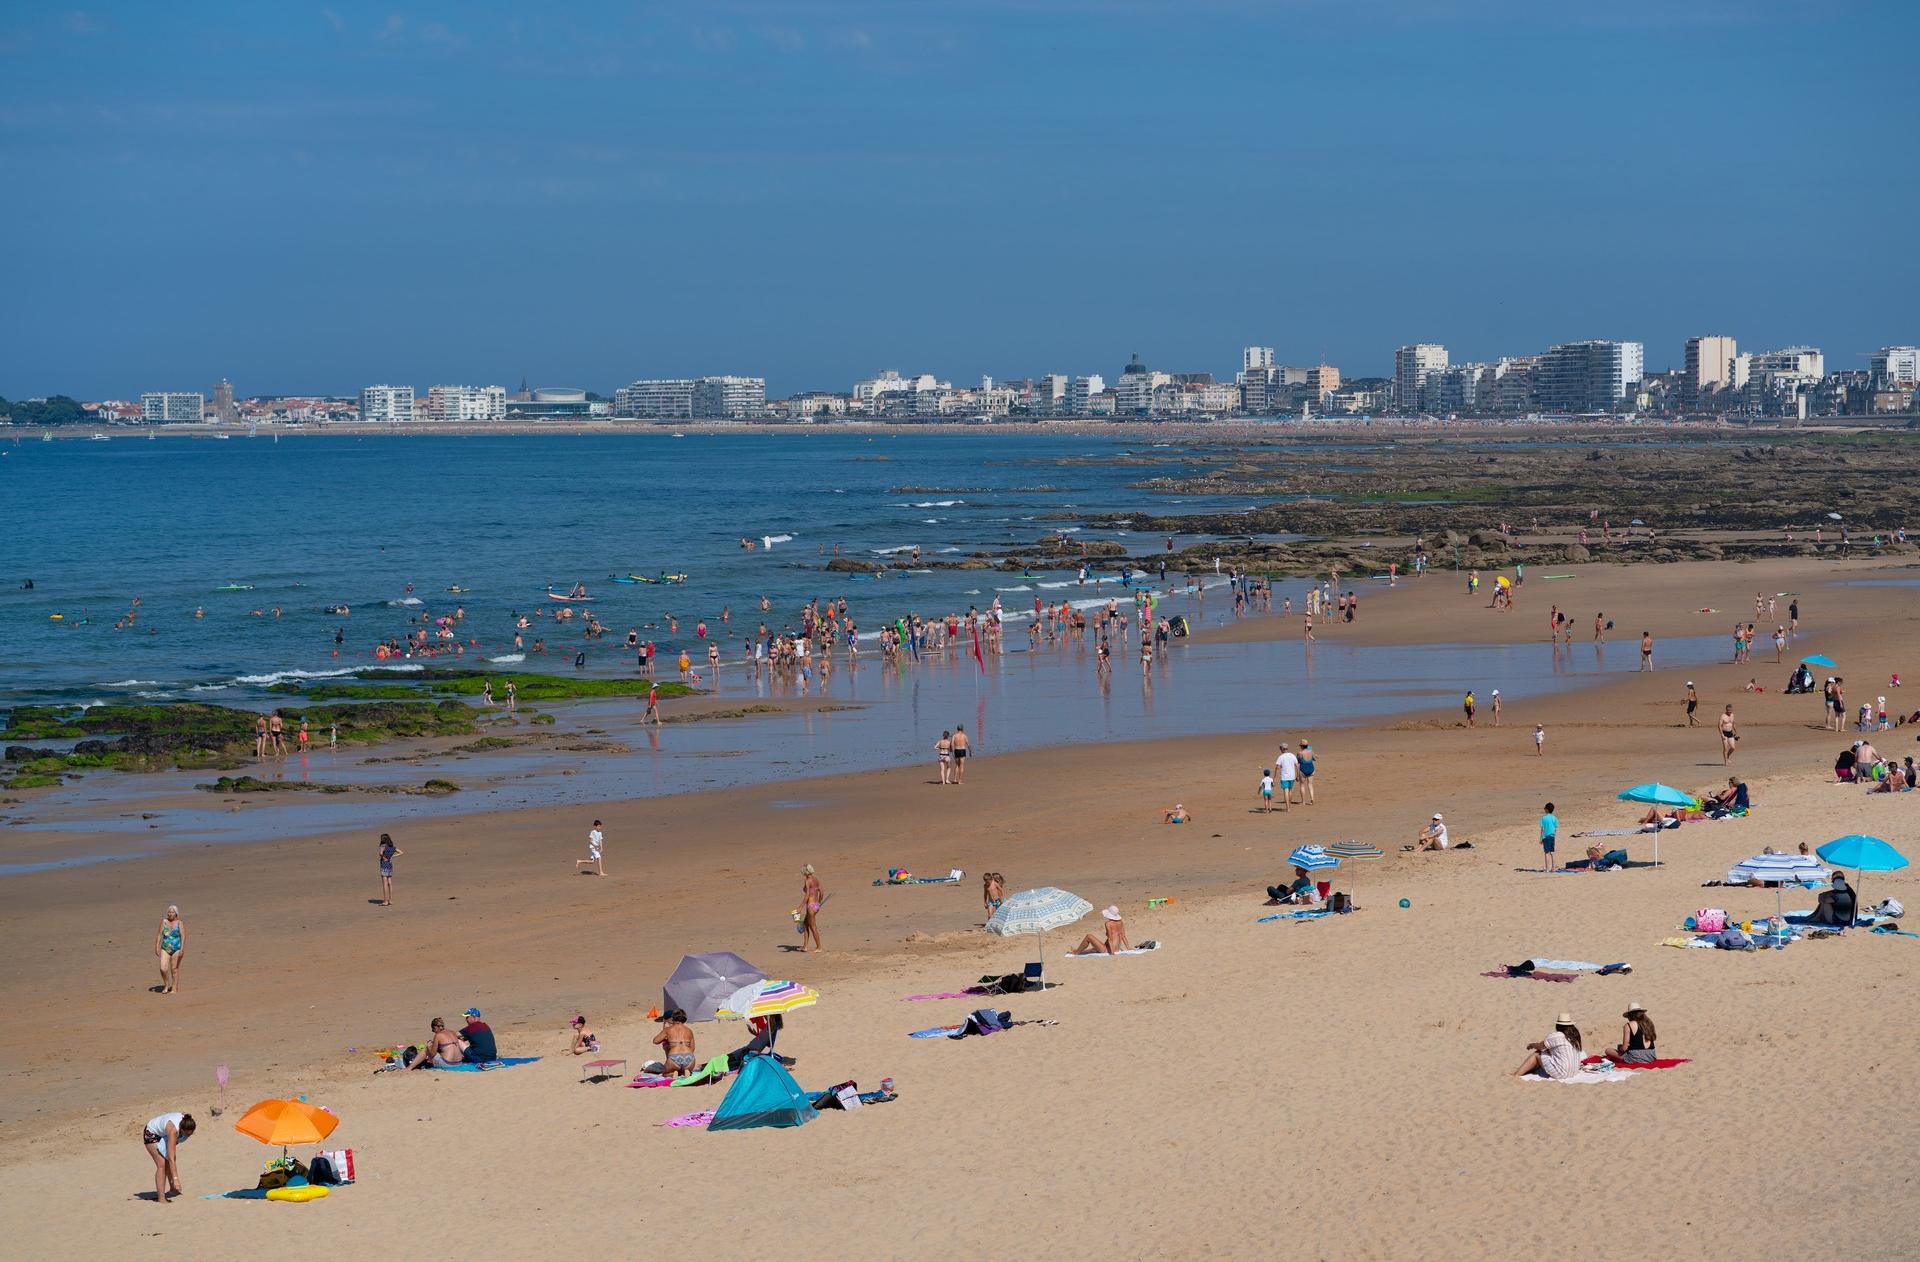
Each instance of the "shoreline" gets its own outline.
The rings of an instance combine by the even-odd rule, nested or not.
[[[972,1103],[988,1081],[1004,1109],[1046,1109],[1074,1138],[950,1180],[926,1216],[954,1239],[980,1238],[957,1214],[996,1180],[1033,1181],[1100,1133],[1071,1120],[1126,1091],[1163,1141],[1192,1152],[1203,1177],[1229,1156],[1187,1147],[1256,1116],[1306,1176],[1341,1171],[1371,1198],[1405,1185],[1354,1151],[1473,1171],[1475,1179],[1518,1177],[1572,1111],[1598,1142],[1737,1125],[1721,1103],[1753,1072],[1824,1072],[1865,1107],[1881,1107],[1896,1077],[1830,1069],[1847,1023],[1827,1019],[1903,964],[1898,941],[1798,944],[1778,962],[1653,948],[1700,901],[1759,915],[1772,894],[1695,888],[1735,859],[1817,828],[1898,835],[1912,803],[1820,782],[1842,736],[1821,732],[1808,697],[1779,697],[1772,661],[1696,669],[1706,710],[1732,699],[1743,716],[1739,769],[1761,805],[1754,821],[1690,826],[1664,839],[1661,869],[1578,879],[1538,876],[1531,826],[1546,780],[1568,831],[1624,822],[1614,788],[1652,777],[1699,789],[1720,777],[1713,730],[1677,727],[1680,675],[1666,668],[1514,705],[1503,728],[1465,731],[1448,708],[1418,706],[1389,721],[1307,731],[1324,759],[1318,806],[1250,815],[1252,768],[1273,755],[1265,735],[1197,736],[1134,744],[1071,745],[975,759],[963,789],[940,790],[924,765],[607,804],[609,878],[573,876],[587,817],[572,807],[453,818],[409,828],[392,911],[370,907],[372,843],[357,834],[193,851],[124,873],[49,873],[0,883],[10,1027],[0,1038],[10,1178],[47,1207],[34,1231],[58,1232],[102,1211],[91,1189],[139,1184],[124,1122],[157,1104],[211,1099],[208,1064],[234,1065],[233,1105],[296,1090],[338,1106],[375,1181],[327,1206],[348,1244],[391,1229],[429,1185],[409,1172],[428,1149],[502,1116],[543,1119],[523,1140],[532,1170],[499,1204],[551,1207],[555,1178],[599,1194],[603,1180],[579,1162],[610,1144],[660,1157],[686,1139],[647,1124],[719,1097],[578,1087],[562,1033],[567,1014],[586,1011],[614,1054],[637,1055],[652,1031],[642,1015],[679,950],[729,949],[823,990],[821,1007],[793,1018],[781,1049],[800,1056],[803,1086],[897,1074],[903,1102],[872,1117],[829,1115],[803,1138],[826,1161],[883,1162],[908,1179],[939,1177],[920,1151],[929,1125],[965,1144],[988,1142]],[[1163,939],[1168,952],[1133,962],[1055,963],[1083,923],[1047,943],[1065,990],[1000,1000],[1018,1016],[1058,1016],[1059,1030],[1018,1031],[975,1048],[908,1046],[900,1034],[978,1004],[898,1001],[1031,958],[1031,944],[980,935],[976,879],[986,868],[1007,871],[1011,890],[1050,883],[1124,906],[1134,937]],[[1616,574],[1673,624],[1704,590],[1725,601],[1766,575],[1803,588],[1810,636],[1863,685],[1911,651],[1912,600],[1900,589],[1840,586],[1858,575],[1814,561]],[[1601,1021],[1629,992],[1655,1004],[1669,1037],[1698,1068],[1572,1098],[1498,1078],[1555,1005]],[[467,1083],[432,1074],[367,1077],[363,1049],[472,1002],[486,1011],[510,1054],[545,1054],[541,1065]],[[1289,846],[1350,836],[1376,841],[1388,857],[1335,876],[1367,912],[1347,924],[1259,926],[1257,885],[1283,876]],[[1505,620],[1430,579],[1403,616],[1363,622],[1366,635],[1450,635],[1457,624],[1516,637],[1546,611],[1532,590]],[[1221,1245],[1243,1232],[1248,1212],[1210,1194],[1184,1213],[1148,1192],[1161,1163],[1118,1160],[1104,1182],[1137,1198],[1122,1220],[1149,1232],[1143,1211]],[[1401,1253],[1407,1230],[1436,1231],[1457,1208],[1406,1192],[1402,1213],[1311,1230],[1321,1252]],[[1503,959],[1558,951],[1636,962],[1634,978],[1543,989],[1472,976]],[[146,923],[166,900],[182,904],[193,954],[172,1000],[140,995]],[[1187,1017],[1217,1063],[1208,1088],[1169,1080],[1159,1060],[1132,1056],[1189,994],[1205,1001]],[[830,891],[824,956],[791,956],[790,907],[802,860],[818,865]],[[1349,1124],[1330,1130],[1279,1099],[1258,1104],[1229,1089],[1270,1057]],[[1072,1180],[1048,1200],[1048,1220],[1012,1204],[1001,1221],[1050,1237],[1092,1228],[1107,1198]],[[261,1154],[216,1124],[188,1172],[196,1190],[239,1185]],[[1572,1197],[1618,1241],[1695,1240],[1717,1220],[1695,1208],[1642,1226]],[[219,1258],[242,1250],[239,1218],[186,1208],[168,1226]],[[1443,810],[1474,850],[1433,857],[1398,850],[1430,810]],[[958,889],[871,889],[889,865],[969,874]],[[1801,1010],[1802,1045],[1776,1049],[1760,1014],[1790,997]],[[1468,1234],[1510,1240],[1519,1212],[1482,1206]],[[153,1206],[105,1209],[106,1237],[149,1227]],[[76,1063],[59,1032],[76,1028],[121,1055]],[[1835,1190],[1827,1167],[1798,1165],[1791,1176],[1813,1202]],[[572,1239],[546,1214],[532,1214],[505,1238]],[[1910,877],[1869,874],[1865,895],[1913,898]],[[1373,1070],[1419,1076],[1421,1092],[1380,1092]],[[1429,1129],[1466,1109],[1489,1124],[1468,1134]],[[1844,1222],[1811,1212],[1796,1229],[1847,1238]],[[828,1220],[868,1223],[873,1212],[830,1197]],[[1548,757],[1534,760],[1526,736],[1534,720],[1549,725]],[[1177,797],[1196,815],[1185,830],[1158,823]],[[724,1051],[733,1032],[701,1025],[701,1048]],[[448,1188],[443,1212],[472,1212],[473,1194]],[[764,1131],[754,1153],[797,1152]],[[1915,1165],[1903,1136],[1888,1177]]]

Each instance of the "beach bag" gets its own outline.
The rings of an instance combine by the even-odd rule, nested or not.
[[[1729,927],[1715,935],[1714,944],[1718,949],[1741,950],[1751,949],[1754,944],[1747,934],[1737,928]]]
[[[323,1151],[316,1156],[310,1167],[309,1181],[315,1183],[350,1184],[355,1181],[355,1165],[353,1149]]]
[[[1719,933],[1727,928],[1727,917],[1724,909],[1712,908],[1701,908],[1695,914],[1695,928],[1701,933]]]
[[[1903,916],[1905,907],[1896,899],[1888,898],[1872,909],[1873,915],[1881,917],[1898,918]]]

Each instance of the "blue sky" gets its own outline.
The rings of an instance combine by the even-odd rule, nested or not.
[[[639,376],[763,373],[772,392],[840,388],[885,366],[954,378],[1118,371],[1132,350],[1156,367],[1231,373],[1241,344],[1274,345],[1285,362],[1333,361],[1351,376],[1387,372],[1394,344],[1438,339],[1459,359],[1496,357],[1582,336],[1645,340],[1650,369],[1677,363],[1687,334],[1726,331],[1753,348],[1813,341],[1842,369],[1881,344],[1920,342],[1912,132],[1920,111],[1920,6],[1817,0],[1618,0],[1604,4],[1454,0],[1060,0],[714,0],[700,4],[143,3],[76,8],[20,1],[0,8],[0,241],[0,395],[124,396],[232,378],[240,392],[352,391],[369,381],[570,384],[605,390]]]

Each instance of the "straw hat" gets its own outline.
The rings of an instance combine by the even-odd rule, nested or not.
[[[1557,1018],[1556,1025],[1565,1026],[1574,1026],[1575,1022],[1569,1013],[1563,1012]]]
[[[1628,1007],[1623,1013],[1623,1017],[1630,1018],[1637,1013],[1643,1015],[1646,1013],[1646,1009],[1637,1002],[1631,1002]]]
[[[1110,905],[1103,909],[1101,913],[1104,918],[1111,921],[1120,921],[1122,918],[1117,905]]]

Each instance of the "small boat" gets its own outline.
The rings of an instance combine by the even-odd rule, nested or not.
[[[448,593],[461,594],[471,593],[474,589],[468,587],[456,586],[450,586],[445,589]]]
[[[232,436],[229,434],[222,434],[213,435],[218,440],[230,440]]]
[[[43,430],[43,433],[41,437],[41,442],[53,442],[52,434],[48,431]]]
[[[255,590],[254,586],[249,584],[234,584],[230,583],[216,588],[215,590],[222,591],[250,591]]]
[[[688,436],[682,432],[675,432],[670,436],[675,439],[683,439]]]
[[[110,440],[108,436],[102,433],[95,433],[90,436],[89,441],[98,441],[102,442]]]
[[[549,599],[560,602],[582,602],[591,601],[593,597],[586,595],[577,596],[560,594],[549,587],[546,594]]]
[[[640,583],[655,584],[677,584],[686,581],[689,576],[685,573],[675,574],[662,574],[656,577],[650,577],[635,575],[627,575],[627,581]]]
[[[636,584],[648,581],[631,575],[627,576],[609,575],[607,579],[611,582],[622,584]]]

